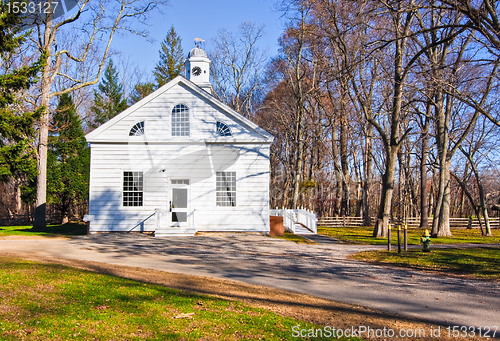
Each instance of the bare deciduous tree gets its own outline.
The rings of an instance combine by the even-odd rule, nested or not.
[[[267,59],[267,52],[259,48],[257,44],[264,34],[264,27],[250,22],[243,22],[240,26],[236,34],[224,29],[219,30],[218,34],[212,41],[215,49],[209,55],[212,62],[210,71],[212,78],[215,83],[215,93],[219,99],[243,115],[249,117],[253,112],[254,97],[263,86],[263,71],[265,63]]]
[[[146,32],[135,29],[134,24],[145,21],[151,11],[158,9],[167,4],[167,0],[103,0],[95,1],[85,0],[78,4],[78,12],[71,17],[60,20],[53,19],[52,12],[52,0],[47,0],[50,5],[49,12],[38,26],[35,33],[38,49],[43,55],[45,59],[45,65],[41,75],[38,106],[44,108],[44,112],[38,124],[38,170],[34,230],[45,230],[47,163],[47,144],[49,125],[49,107],[53,97],[89,86],[97,83],[107,57],[115,33],[122,30],[145,36]],[[70,62],[76,65],[87,62],[92,50],[103,42],[105,46],[99,60],[97,72],[91,80],[79,74],[61,73],[61,67],[63,63]],[[70,26],[81,31],[81,38],[85,47],[74,52],[69,49],[58,49],[58,42],[64,40],[64,28]],[[54,90],[54,84],[58,76],[70,80],[71,86],[65,89]],[[78,66],[66,68],[73,72]]]

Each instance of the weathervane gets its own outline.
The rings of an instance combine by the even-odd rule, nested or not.
[[[201,42],[205,42],[206,41],[200,38],[195,38],[195,43],[197,48],[200,48],[200,44]]]

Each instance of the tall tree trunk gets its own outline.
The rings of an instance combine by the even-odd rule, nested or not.
[[[486,200],[483,187],[482,182],[478,173],[476,173],[476,180],[478,188],[480,200],[480,203],[485,224],[486,236],[492,236],[491,228],[489,218],[488,211],[486,205]],[[475,165],[474,168],[476,168]]]
[[[46,58],[41,77],[41,88],[40,105],[43,109],[43,113],[38,124],[39,135],[38,136],[38,153],[37,168],[38,170],[35,215],[33,230],[46,230],[46,192],[47,170],[47,148],[48,140],[49,118],[49,107],[51,80],[50,69],[51,51],[53,36],[51,38],[52,28],[52,0],[48,0],[50,6],[46,18],[44,37],[44,53],[46,53]]]
[[[298,208],[300,197],[300,184],[304,166],[304,159],[303,143],[304,133],[303,129],[305,108],[304,107],[304,95],[302,85],[301,65],[302,61],[302,55],[304,47],[304,38],[305,34],[304,30],[305,20],[305,13],[301,12],[302,16],[300,31],[298,38],[298,49],[296,57],[294,73],[292,77],[296,87],[295,93],[296,99],[296,110],[295,131],[296,159],[294,172],[294,189],[292,203],[292,208]]]
[[[333,121],[329,121],[332,128],[332,138],[331,143],[332,157],[334,165],[334,171],[336,183],[336,189],[334,205],[334,215],[336,216],[340,215],[341,207],[341,199],[343,191],[343,184],[341,172],[341,168],[338,162],[339,156],[336,139],[337,135],[336,127]]]
[[[404,148],[405,152],[402,153],[403,165],[403,181],[404,179],[403,188],[403,208],[404,206],[403,215],[404,223],[407,224],[407,219],[412,216],[412,212],[413,194],[411,189],[412,185],[412,181],[410,174],[411,156],[410,149],[406,140],[401,148],[405,147]]]
[[[397,153],[398,149],[397,146],[391,146],[386,159],[386,169],[382,179],[382,189],[379,210],[373,236],[376,237],[387,237],[388,225],[390,223],[392,198],[394,189],[394,182],[397,159]]]
[[[478,187],[479,197],[481,209],[481,212],[483,216],[485,224],[485,236],[492,236],[491,228],[489,220],[489,217],[486,205],[486,198],[484,194],[484,190],[481,178],[476,166],[473,161],[473,157],[470,152],[466,152],[461,146],[460,149],[464,155],[468,158],[470,165],[476,179],[476,183]],[[478,212],[476,212],[480,220]]]
[[[465,181],[465,179],[461,180],[455,173],[451,172],[450,173],[456,180],[461,188],[463,193],[466,195],[469,200],[470,204],[474,211],[480,225],[480,229],[483,236],[485,234],[483,230],[482,223],[480,217],[480,213],[478,207],[479,206],[474,203],[474,199],[471,194],[467,188]]]
[[[428,203],[429,195],[429,190],[427,180],[428,182],[426,161],[422,159],[420,166],[421,173],[421,177],[420,182],[421,180],[420,204],[420,228],[425,229],[429,229],[429,201]],[[423,151],[422,157],[427,159],[426,151],[425,155]]]
[[[299,99],[297,108],[298,112],[298,117],[296,123],[295,142],[296,140],[296,159],[294,172],[294,190],[292,204],[292,208],[298,208],[300,197],[300,186],[303,169],[304,162],[303,143],[304,134],[303,133],[303,121],[304,111],[302,99]],[[302,94],[298,95],[302,97]]]
[[[447,139],[445,139],[444,116],[444,110],[438,110],[437,103],[438,105],[437,99],[435,99],[435,111],[437,130],[436,141],[437,145],[438,157],[439,176],[438,185],[438,191],[435,205],[434,210],[434,216],[431,234],[433,238],[437,236],[439,224],[440,211],[441,211],[444,192],[444,185],[445,185],[443,168],[445,163],[447,145],[445,145]]]
[[[450,228],[450,209],[451,187],[450,173],[451,163],[449,157],[446,157],[445,163],[443,171],[444,175],[443,179],[444,181],[444,189],[442,201],[442,206],[440,212],[439,219],[438,232],[438,236],[452,236]]]
[[[465,198],[465,194],[463,188],[461,188],[460,199],[459,215],[460,217],[464,217],[464,212]],[[468,171],[468,164],[466,164],[464,174],[464,180],[467,175]]]
[[[370,199],[369,197],[371,185],[372,161],[372,139],[371,134],[372,128],[370,125],[367,129],[367,134],[365,140],[365,151],[363,160],[364,164],[363,170],[364,174],[363,195],[363,220],[365,226],[369,226],[371,222],[370,221]]]
[[[435,202],[435,173],[436,172],[432,171],[431,183],[428,200],[429,204],[429,211],[430,213],[433,209]]]
[[[436,202],[434,213],[434,217],[431,234],[433,237],[442,236],[452,236],[449,225],[450,201],[450,156],[448,150],[449,143],[448,126],[448,116],[445,110],[443,93],[440,89],[436,89],[436,93],[434,99],[436,115],[437,131],[437,136],[436,136],[439,160],[439,177],[438,196]]]
[[[355,172],[356,180],[356,197],[355,216],[358,217],[362,217],[363,214],[362,209],[363,209],[362,202],[362,197],[363,185],[361,175],[361,171],[358,164],[357,159],[357,155],[355,152],[352,154],[354,167],[353,168]]]
[[[356,197],[356,217],[362,217],[364,213],[363,212],[362,195],[363,197],[363,184],[360,178],[357,182]]]
[[[404,221],[405,217],[406,209],[405,186],[404,163],[404,157],[402,147],[398,151],[397,157],[398,161],[398,203],[399,209],[397,213],[399,220]]]
[[[350,181],[349,169],[348,160],[348,128],[347,105],[347,81],[341,81],[341,96],[340,103],[341,101],[340,116],[340,136],[339,140],[340,148],[340,157],[342,173],[342,190],[343,188],[341,203],[341,216],[350,216],[350,191],[349,187]]]
[[[21,191],[20,187],[21,185],[21,181],[17,179],[13,179],[14,193],[14,207],[13,214],[17,215],[21,214],[22,206]]]
[[[373,235],[375,237],[387,237],[388,225],[390,221],[392,199],[394,188],[395,171],[397,162],[397,154],[404,137],[400,137],[404,80],[403,63],[407,38],[406,37],[411,24],[413,13],[406,13],[404,29],[401,25],[402,14],[398,12],[396,20],[397,24],[395,29],[397,38],[400,38],[395,43],[394,74],[394,83],[393,102],[391,116],[391,128],[390,137],[388,140],[384,132],[383,139],[386,155],[386,168],[382,180],[382,190],[379,211]]]
[[[427,110],[427,115],[423,126],[423,130],[421,136],[421,151],[420,174],[420,181],[421,185],[420,198],[420,228],[424,229],[428,229],[429,225],[429,203],[428,201],[429,191],[427,183],[428,182],[427,171],[427,162],[429,151],[429,137],[428,133],[429,129],[429,119],[431,112],[431,104],[432,103],[428,102],[426,112]]]
[[[488,236],[492,236],[491,227],[489,219],[489,215],[486,206],[482,200],[481,205],[482,205],[482,209],[485,225],[485,229],[486,231],[485,235]]]
[[[342,187],[341,212],[342,216],[349,216],[349,200],[350,194],[349,185],[350,179],[348,167],[348,160],[347,153],[348,155],[347,140],[347,121],[345,117],[341,117],[340,138],[340,156],[342,175]]]

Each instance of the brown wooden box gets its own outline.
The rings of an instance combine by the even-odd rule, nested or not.
[[[279,216],[270,216],[270,229],[269,236],[283,236],[284,232],[283,217]]]

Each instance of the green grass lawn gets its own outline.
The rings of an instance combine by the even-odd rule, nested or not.
[[[37,232],[31,231],[32,226],[0,226],[0,236],[18,235],[33,236],[62,236],[87,235],[87,228],[85,224],[68,223],[63,225],[49,225],[46,231],[42,232]]]
[[[402,253],[383,251],[367,251],[358,253],[352,256],[353,259],[376,262],[404,267],[409,267],[421,270],[438,270],[443,272],[470,275],[479,278],[496,280],[500,279],[500,249],[496,248],[481,248],[463,248],[441,249],[435,249],[430,252],[424,252],[420,249],[412,249]]]
[[[270,237],[272,238],[283,239],[291,241],[298,243],[305,244],[316,244],[300,235],[292,234],[294,233],[284,232],[286,233],[282,236]]]
[[[187,293],[157,285],[147,284],[117,277],[98,274],[63,266],[24,261],[2,257],[0,263],[0,340],[141,340],[196,340],[200,339],[219,340],[292,340],[292,327],[299,325],[303,328],[321,328],[312,324],[281,316],[264,309],[254,308],[241,303],[212,297]]]
[[[328,227],[318,226],[318,234],[333,237],[348,243],[359,244],[382,245],[387,244],[387,238],[376,238],[372,237],[373,227]],[[500,229],[492,229],[493,237],[483,237],[480,230],[476,229],[452,229],[453,238],[445,237],[431,238],[431,244],[443,244],[466,243],[500,243]],[[408,245],[419,245],[421,236],[424,232],[420,229],[408,229]],[[397,229],[392,228],[391,243],[397,245]],[[403,231],[401,231],[402,244],[403,242]]]

